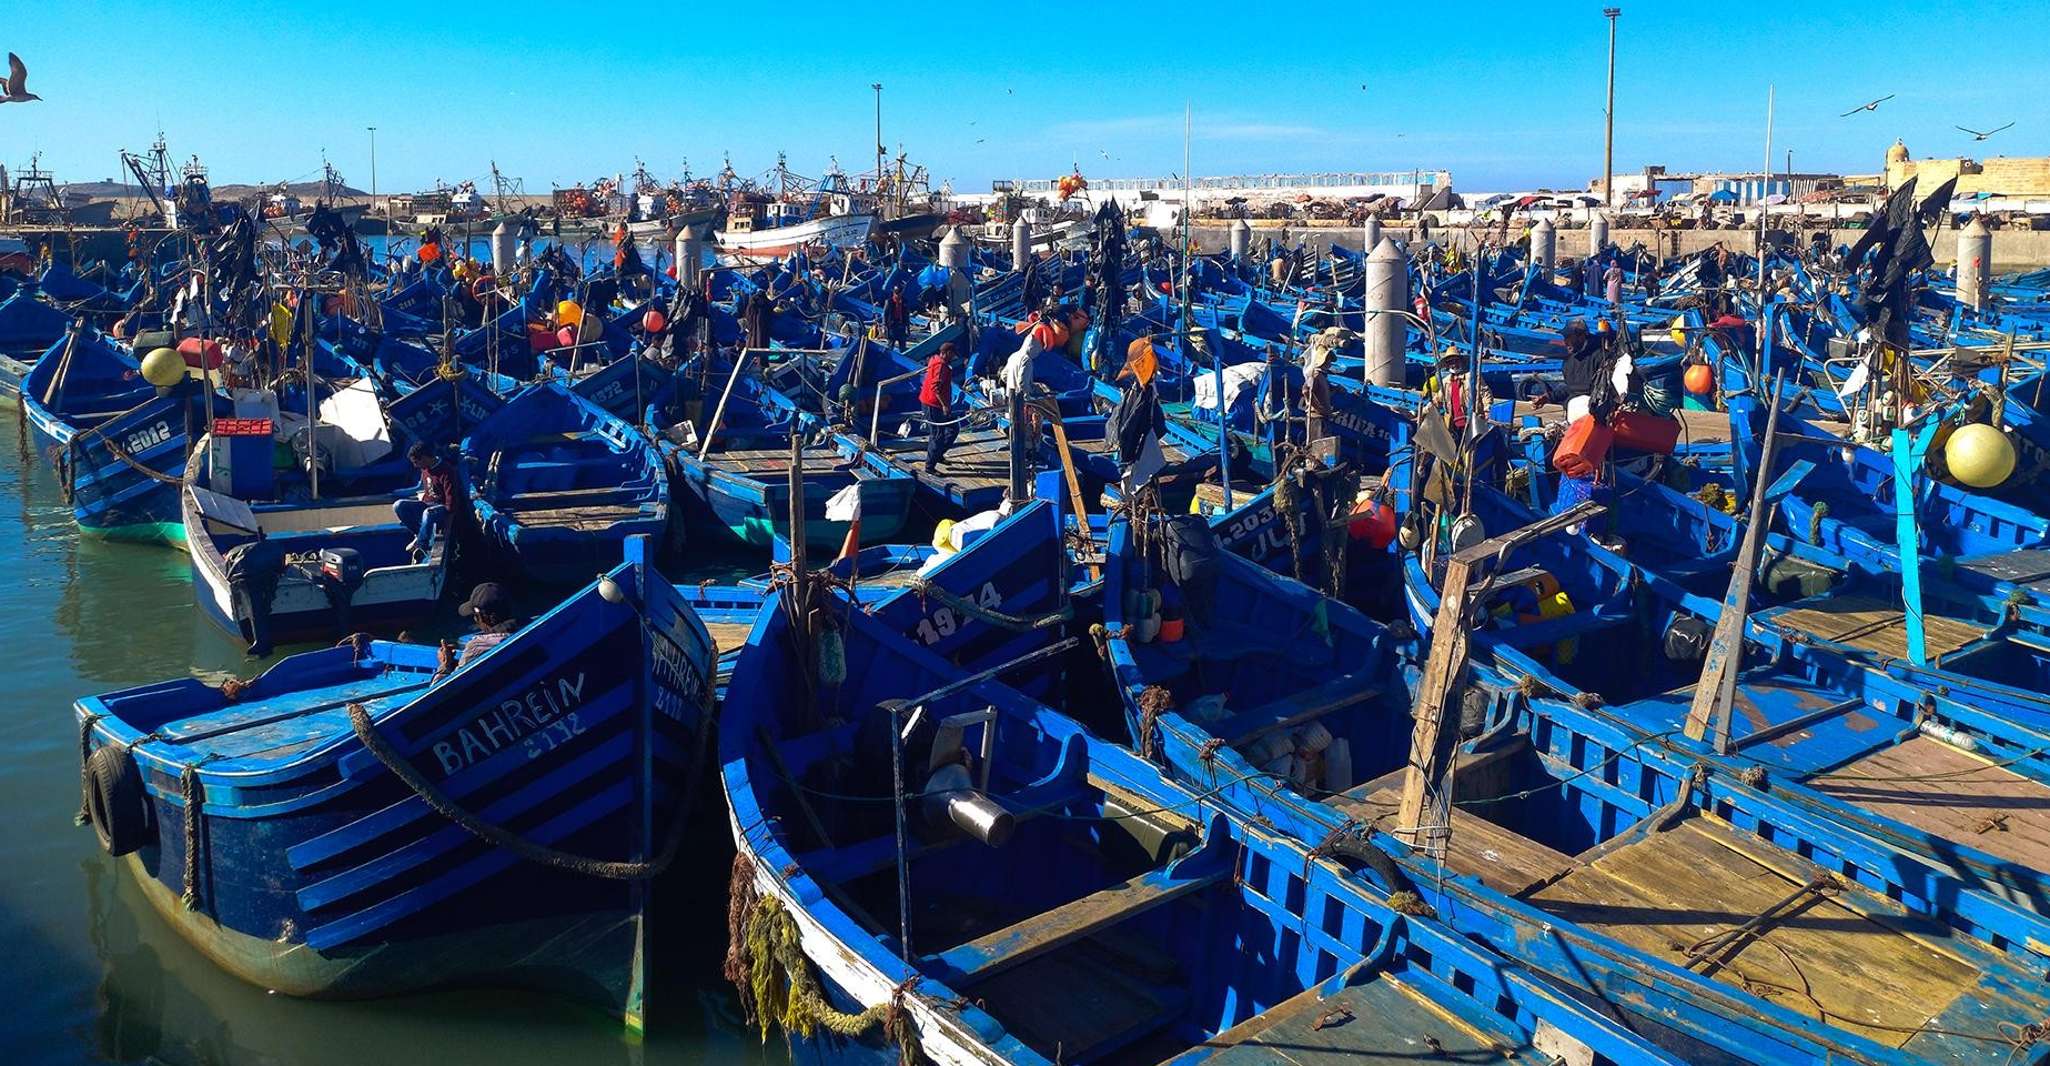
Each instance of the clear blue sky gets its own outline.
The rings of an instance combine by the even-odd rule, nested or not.
[[[660,177],[715,171],[727,151],[744,175],[766,170],[782,148],[798,172],[817,175],[834,154],[850,173],[871,165],[872,82],[884,82],[885,139],[964,191],[984,191],[993,177],[1052,177],[1078,162],[1086,175],[1154,176],[1182,170],[1182,106],[1194,106],[1196,174],[1333,169],[1447,168],[1465,190],[1579,186],[1601,169],[1605,27],[1600,2],[1329,4],[810,5],[443,3],[426,0],[283,4],[214,0],[202,4],[19,0],[0,28],[0,49],[21,53],[44,103],[0,106],[0,160],[15,167],[37,149],[61,180],[97,180],[117,173],[117,148],[145,149],[161,122],[178,160],[198,152],[219,182],[313,178],[324,148],[353,185],[369,187],[369,124],[378,126],[378,186],[387,191],[487,176],[491,159],[534,192],[631,168],[636,154]],[[1918,155],[2050,155],[2050,70],[2040,61],[2044,10],[2025,3],[1864,0],[1856,4],[1625,3],[1619,31],[1617,169],[1662,163],[1675,170],[1756,168],[1762,160],[1766,85],[1779,87],[1774,164],[1871,173],[1896,135]],[[2014,120],[2016,127],[1979,146],[1950,127],[1989,128]],[[1886,92],[1899,94],[1876,112],[1838,118],[1839,112]]]

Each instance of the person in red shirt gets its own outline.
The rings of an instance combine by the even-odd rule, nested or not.
[[[462,500],[463,492],[454,468],[424,442],[414,442],[408,450],[408,459],[420,473],[420,484],[415,498],[394,501],[394,511],[398,521],[414,533],[414,538],[408,546],[409,553],[417,559],[424,558],[437,533],[445,537],[450,527],[453,509]]]
[[[953,425],[954,356],[955,344],[946,342],[936,351],[927,364],[920,392],[920,399],[927,425],[927,455],[925,465],[926,472],[935,473],[947,450],[955,440],[957,426]]]

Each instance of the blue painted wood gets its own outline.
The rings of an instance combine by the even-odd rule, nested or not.
[[[452,802],[531,842],[606,860],[636,860],[683,818],[694,754],[704,754],[711,709],[713,650],[708,633],[665,581],[647,578],[648,553],[642,549],[609,575],[626,593],[616,604],[589,585],[452,675],[440,676],[434,648],[378,642],[287,657],[233,699],[192,678],[82,699],[93,746],[129,746],[146,785],[151,833],[128,863],[174,926],[239,977],[294,995],[386,995],[443,984],[494,981],[543,984],[622,1009],[631,991],[639,912],[628,884],[534,862],[481,840],[439,815],[366,751],[351,727],[347,706],[362,704],[380,736]],[[201,801],[193,912],[176,902],[186,889],[185,773],[196,770]]]

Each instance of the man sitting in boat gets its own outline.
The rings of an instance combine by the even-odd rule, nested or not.
[[[499,583],[485,582],[475,586],[469,597],[458,609],[460,614],[474,622],[478,630],[475,635],[465,638],[462,654],[456,669],[462,669],[519,630],[522,624],[515,618],[511,600]]]
[[[408,449],[408,459],[420,473],[419,490],[415,499],[402,499],[394,502],[394,511],[398,521],[415,533],[408,549],[415,559],[424,559],[437,533],[445,538],[449,530],[453,511],[461,501],[462,489],[453,467],[425,443],[416,441]]]

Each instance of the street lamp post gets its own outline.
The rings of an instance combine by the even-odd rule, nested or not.
[[[367,129],[370,140],[370,158],[372,211],[379,214],[386,214],[380,208],[378,202],[375,135],[377,127],[368,125]]]
[[[1606,127],[1605,132],[1604,195],[1605,206],[1613,209],[1613,143],[1614,121],[1616,24],[1621,8],[1609,7],[1602,11],[1609,24],[1609,42],[1607,76],[1607,102],[1605,110]]]
[[[886,153],[882,136],[882,93],[883,87],[881,83],[871,83],[875,98],[876,183],[877,208],[880,212]]]

